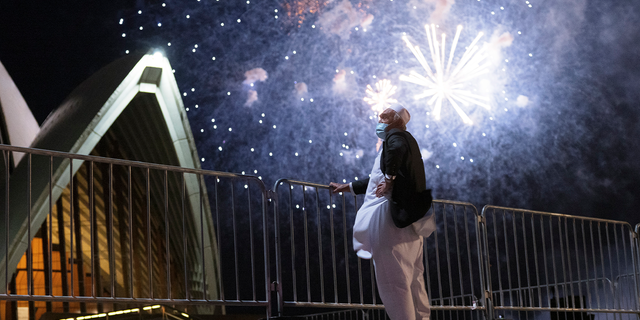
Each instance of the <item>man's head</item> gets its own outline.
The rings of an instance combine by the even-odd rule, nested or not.
[[[386,109],[380,114],[380,118],[379,122],[388,124],[386,131],[396,128],[403,130],[406,130],[406,125],[410,120],[410,115],[408,111],[400,104],[395,104],[390,107]]]

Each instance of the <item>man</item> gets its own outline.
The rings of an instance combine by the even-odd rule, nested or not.
[[[354,225],[353,238],[354,248],[359,257],[366,259],[373,259],[376,272],[376,278],[379,292],[388,315],[393,320],[430,319],[430,306],[424,283],[423,246],[422,236],[428,236],[435,228],[433,216],[422,218],[430,206],[431,200],[430,190],[426,190],[424,168],[418,144],[410,133],[406,131],[406,125],[410,119],[410,113],[401,105],[395,105],[382,112],[376,130],[378,137],[383,140],[383,147],[376,159],[369,179],[348,184],[330,183],[330,187],[333,192],[353,192],[357,194],[367,193],[362,206],[358,211]],[[415,226],[407,227],[419,219]],[[420,235],[415,230],[422,230]],[[427,197],[426,201],[419,196]]]

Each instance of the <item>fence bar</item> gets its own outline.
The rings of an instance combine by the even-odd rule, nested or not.
[[[28,301],[30,313],[35,312],[38,301],[45,301],[49,310],[52,303],[63,303],[65,310],[72,313],[90,309],[84,304],[96,304],[97,310],[110,309],[125,305],[156,304],[212,306],[216,305],[269,307],[270,260],[268,255],[270,223],[266,216],[269,197],[267,189],[259,178],[228,173],[61,152],[0,145],[1,153],[7,160],[12,152],[23,152],[27,156],[13,172],[11,162],[6,160],[3,168],[5,172],[2,226],[5,259],[0,266],[2,275],[0,301]],[[238,202],[246,202],[234,209],[234,215],[243,217],[243,225],[236,225],[235,230],[238,241],[251,247],[250,262],[227,263],[238,256],[227,254],[221,232],[226,232],[218,206],[221,199],[229,199],[229,190],[216,190],[216,217],[210,214],[202,177],[213,177],[217,180],[212,185],[217,188],[219,178],[228,179],[233,187],[245,186],[248,195]],[[254,232],[262,232],[265,246],[256,247]],[[42,237],[42,251],[33,248],[34,238]],[[262,218],[252,214],[259,202]],[[48,174],[37,175],[31,170],[48,171]],[[237,287],[225,285],[227,281],[236,281]],[[237,276],[225,273],[228,265]],[[264,276],[259,270],[258,264],[264,264]],[[11,226],[20,223],[24,227],[19,230]],[[61,267],[54,266],[59,255]],[[230,294],[237,297],[231,300],[224,299]],[[246,291],[251,300],[243,300]],[[263,227],[255,225],[260,220]],[[175,285],[176,279],[183,284]],[[9,206],[13,201],[15,208]]]
[[[637,250],[625,247],[626,237],[634,239],[635,233],[629,224],[625,222],[493,206],[485,206],[482,211],[482,220],[486,222],[484,226],[486,258],[487,263],[487,288],[491,296],[494,310],[509,310],[526,312],[521,315],[528,318],[528,311],[546,311],[575,313],[578,318],[588,313],[613,313],[618,314],[640,312],[640,302],[627,303],[625,297],[629,282],[637,283],[637,276],[632,274],[633,280],[623,272],[633,267],[637,269],[637,263],[631,263],[636,258]],[[508,223],[512,225],[511,235],[507,236],[507,231],[503,227]],[[501,279],[507,274],[507,287],[503,287]],[[514,269],[519,272],[515,275],[508,272]],[[488,278],[491,274],[497,275],[497,279]],[[492,243],[496,250],[488,250]],[[500,242],[505,242],[504,246],[497,245]],[[532,277],[531,272],[535,272],[536,276]],[[506,266],[507,270],[499,270]],[[498,290],[492,290],[496,285]]]

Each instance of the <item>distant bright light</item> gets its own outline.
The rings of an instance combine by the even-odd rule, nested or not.
[[[485,49],[479,49],[477,43],[483,35],[481,31],[467,48],[457,64],[452,68],[452,63],[460,34],[463,26],[458,26],[449,55],[448,60],[445,55],[446,39],[445,33],[441,34],[441,41],[438,41],[436,33],[436,25],[425,25],[432,62],[435,70],[431,68],[418,46],[414,46],[405,35],[403,39],[427,74],[426,77],[412,70],[409,75],[401,75],[400,80],[426,87],[423,93],[416,95],[414,100],[430,97],[428,104],[434,106],[433,113],[434,117],[439,121],[443,101],[448,100],[465,124],[472,124],[471,120],[458,104],[459,102],[465,106],[473,104],[481,106],[489,111],[488,98],[473,93],[465,88],[466,83],[489,71],[485,62],[486,54]]]

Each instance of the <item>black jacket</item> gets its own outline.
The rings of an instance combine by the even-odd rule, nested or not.
[[[383,144],[383,148],[380,166],[383,173],[389,176],[396,176],[393,186],[392,197],[396,209],[405,209],[410,212],[398,212],[392,213],[395,225],[401,228],[407,226],[421,218],[427,212],[431,202],[431,191],[426,189],[426,185],[424,167],[419,147],[415,139],[409,132],[396,129],[391,129],[387,134]],[[361,194],[366,192],[369,179],[353,182],[352,186],[356,194]],[[420,202],[416,203],[417,198]]]

